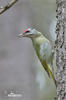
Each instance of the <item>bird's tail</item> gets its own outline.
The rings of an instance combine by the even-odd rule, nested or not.
[[[51,68],[49,64],[47,66],[47,64],[43,59],[42,64],[43,66],[48,75],[54,82],[57,88],[57,83],[55,78],[51,70]]]
[[[50,78],[53,79],[54,82],[57,87],[57,83],[55,78],[50,68],[50,66],[49,64],[47,69],[49,69],[47,71]]]

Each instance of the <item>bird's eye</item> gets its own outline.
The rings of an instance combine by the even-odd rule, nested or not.
[[[29,30],[24,33],[29,33],[30,31]]]

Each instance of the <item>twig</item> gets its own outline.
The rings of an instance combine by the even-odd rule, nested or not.
[[[18,0],[13,0],[5,6],[3,7],[2,5],[0,8],[0,14],[4,13],[6,11],[14,5]]]

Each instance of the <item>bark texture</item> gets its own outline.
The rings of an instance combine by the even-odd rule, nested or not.
[[[58,22],[57,20],[56,31],[57,36],[56,43],[56,57],[57,71],[57,92],[58,100],[66,100],[66,0],[56,0],[57,8],[57,16]]]

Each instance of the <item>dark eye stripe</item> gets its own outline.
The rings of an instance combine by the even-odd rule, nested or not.
[[[26,33],[31,32],[29,30],[24,33]]]

